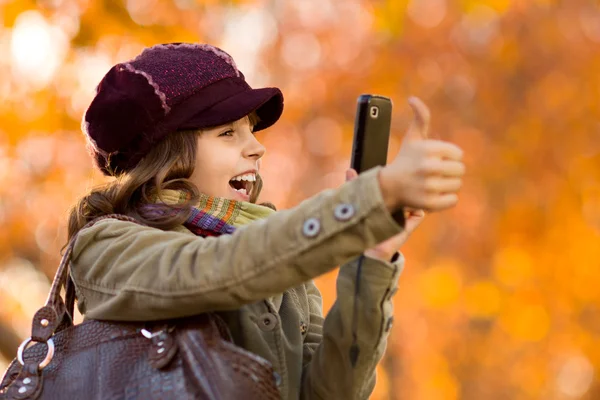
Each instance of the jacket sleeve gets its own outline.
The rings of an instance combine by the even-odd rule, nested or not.
[[[322,314],[322,304],[321,295],[312,281],[306,284],[309,300],[310,322],[303,349],[303,374],[301,396],[302,400],[325,399],[368,399],[375,385],[376,376],[375,370],[384,353],[393,318],[392,296],[396,291],[396,285],[404,264],[404,259],[402,255],[393,263],[385,262],[367,257],[363,257],[360,287],[357,306],[357,341],[359,353],[355,367],[351,366],[350,351],[353,341],[352,331],[356,274],[359,260],[358,258],[340,268],[337,283],[337,299],[324,320]]]
[[[151,320],[181,317],[209,311],[231,310],[269,297],[301,284],[357,256],[364,250],[400,232],[403,228],[392,217],[384,205],[377,177],[378,169],[373,169],[337,189],[325,191],[292,209],[278,212],[267,218],[239,229],[231,235],[203,238],[180,232],[164,231],[124,221],[106,220],[80,232],[74,247],[71,272],[77,291],[79,308],[86,318],[120,320]]]

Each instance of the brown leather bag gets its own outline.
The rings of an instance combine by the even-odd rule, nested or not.
[[[74,286],[68,271],[75,238],[73,238],[66,250],[54,279],[47,302],[33,317],[32,334],[19,348],[17,358],[11,363],[0,384],[0,400],[47,399],[242,399],[281,399],[274,379],[274,372],[269,362],[235,345],[232,341],[227,327],[217,315],[210,313],[187,318],[143,324],[88,320],[74,326],[72,320],[75,298]],[[101,219],[112,218],[138,222],[126,216],[110,215],[92,221],[86,228]],[[61,297],[61,287],[65,287],[65,302]]]

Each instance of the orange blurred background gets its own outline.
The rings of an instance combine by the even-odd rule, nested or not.
[[[102,181],[87,155],[79,121],[100,79],[114,63],[134,57],[143,47],[165,42],[191,41],[212,43],[231,53],[252,86],[280,86],[287,100],[282,121],[259,136],[268,149],[263,166],[266,186],[263,198],[287,209],[321,190],[342,184],[349,163],[356,98],[364,92],[391,96],[395,105],[390,157],[397,151],[412,114],[405,101],[410,94],[419,96],[431,107],[433,137],[455,142],[465,150],[468,174],[458,207],[450,211],[429,216],[403,249],[408,261],[395,300],[395,324],[384,361],[380,364],[374,399],[599,399],[600,393],[600,225],[600,7],[596,1],[572,0],[409,0],[249,0],[245,1],[193,0],[0,0],[0,295],[0,370],[4,369],[20,341],[29,335],[31,317],[44,301],[65,240],[67,210],[89,187]],[[317,280],[328,308],[334,300],[335,271]]]

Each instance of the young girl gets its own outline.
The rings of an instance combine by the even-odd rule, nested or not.
[[[395,252],[424,215],[419,211],[404,216],[404,209],[435,211],[454,206],[464,170],[461,150],[452,144],[425,139],[429,115],[425,106],[417,100],[411,101],[417,117],[397,157],[386,167],[372,169],[358,176],[353,170],[348,173],[349,182],[336,190],[327,190],[289,210],[276,212],[272,208],[256,203],[262,184],[259,172],[265,149],[253,134],[274,124],[283,111],[283,96],[277,88],[251,89],[229,55],[214,46],[193,44],[169,44],[150,47],[132,61],[115,65],[103,78],[81,124],[99,169],[116,179],[86,195],[70,213],[69,237],[78,233],[73,253],[72,274],[81,313],[88,319],[146,321],[183,317],[214,311],[224,318],[236,344],[271,362],[277,374],[277,383],[283,399],[367,399],[375,384],[375,367],[383,355],[392,320],[392,299],[404,259]],[[312,279],[341,265],[337,285],[337,300],[325,319],[322,315],[321,296]],[[86,229],[80,229],[96,217],[114,213],[130,215],[146,225],[107,218]],[[362,270],[359,296],[354,304],[355,280],[360,263]],[[361,351],[350,356],[353,344]]]

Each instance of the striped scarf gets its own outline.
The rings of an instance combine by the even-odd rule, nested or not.
[[[185,227],[198,236],[218,236],[222,234],[230,234],[234,232],[236,228],[246,225],[254,221],[266,218],[276,211],[267,207],[247,202],[236,201],[218,197],[213,197],[205,195],[201,195],[199,201],[193,209],[191,215],[184,224]],[[167,190],[162,193],[163,200],[168,204],[177,204],[185,201],[185,193],[172,190]]]

